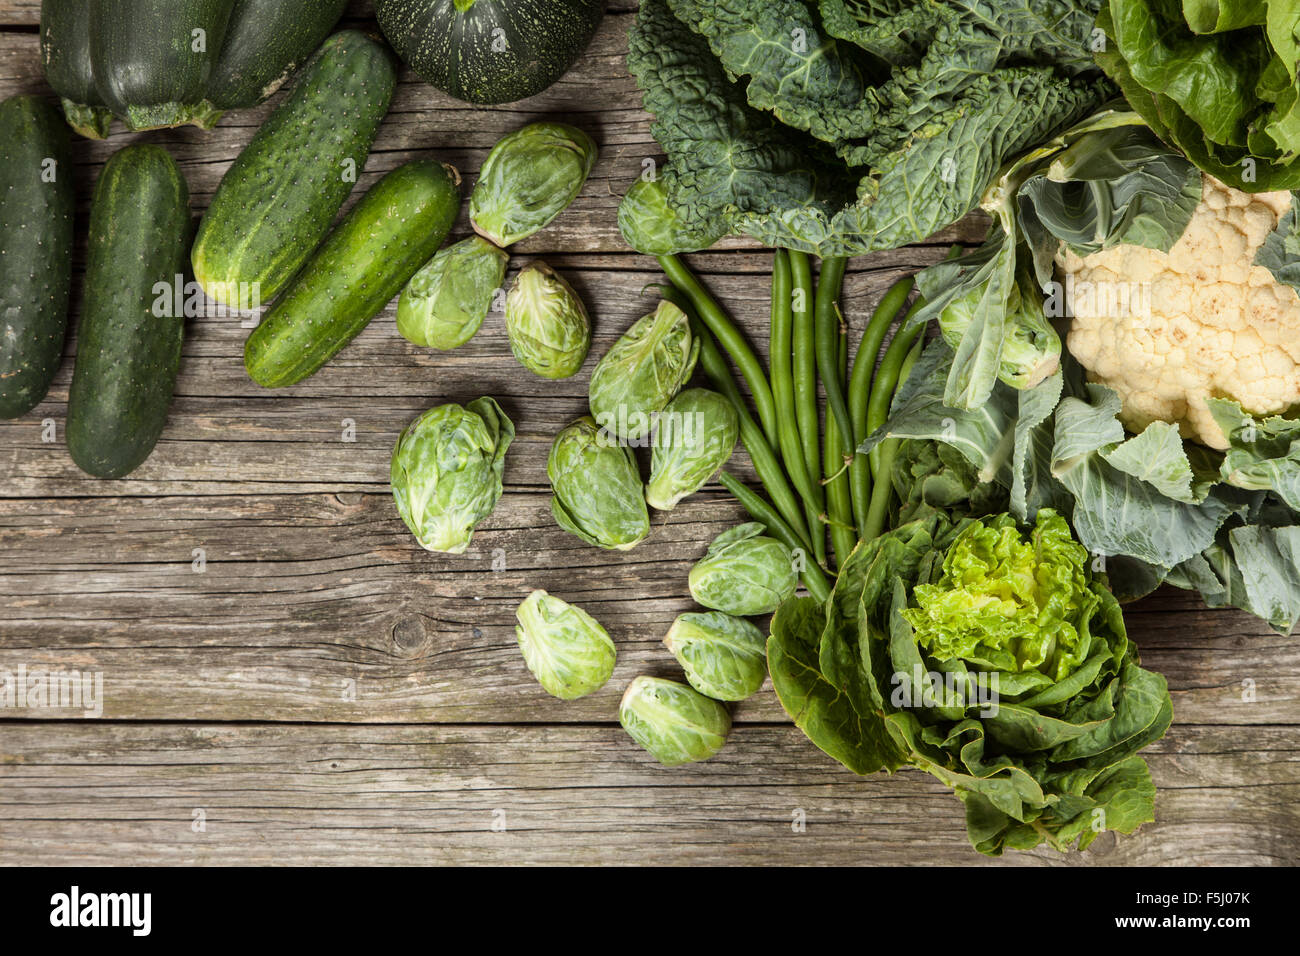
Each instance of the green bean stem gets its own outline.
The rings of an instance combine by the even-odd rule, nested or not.
[[[719,474],[719,480],[727,490],[735,496],[754,519],[764,524],[771,534],[792,550],[802,549],[804,544],[771,504],[733,476],[724,471]],[[808,593],[819,602],[825,602],[830,596],[830,585],[823,571],[816,563],[804,560],[801,578]]]
[[[887,290],[870,318],[859,345],[849,383],[847,400],[854,431],[854,445],[855,453],[850,469],[850,487],[855,523],[860,534],[864,531],[868,515],[871,490],[871,470],[866,456],[856,454],[856,449],[870,434],[867,428],[867,410],[871,383],[884,339],[895,318],[904,305],[914,286],[914,278],[908,277],[896,282]]]
[[[810,554],[814,554],[803,511],[790,486],[776,456],[750,412],[721,351],[703,322],[691,310],[685,309],[689,315],[694,332],[701,342],[700,366],[718,391],[730,400],[739,418],[741,440],[749,454],[759,478],[782,517],[795,533],[803,549]]]
[[[820,473],[822,453],[815,344],[814,291],[810,259],[805,252],[790,251],[793,286],[792,374],[795,397],[795,414],[803,450],[806,472],[815,479]],[[819,516],[824,507],[824,495],[819,492],[817,509]],[[818,525],[813,532],[821,531],[823,539],[822,550],[825,551],[824,530]],[[819,490],[821,484],[814,480]]]
[[[884,531],[893,493],[891,475],[900,443],[898,439],[889,438],[883,441],[872,451],[872,466],[874,481],[866,528],[863,532],[863,540],[872,540]],[[878,382],[888,369],[892,378],[889,396],[884,403],[886,416],[890,400],[908,377],[920,354],[924,343],[921,335],[922,327],[908,332],[900,329],[882,361]],[[898,345],[897,357],[892,354]],[[872,399],[876,398],[874,387]]]
[[[838,423],[834,416],[828,416],[825,431],[824,466],[827,477],[825,484],[828,524],[833,548],[838,568],[843,568],[857,541],[856,528],[852,525],[853,517],[851,508],[849,478],[842,455],[842,444],[840,439]]]
[[[792,335],[792,278],[789,253],[778,248],[774,254],[772,288],[770,354],[771,384],[776,410],[779,447],[786,471],[802,499],[815,557],[819,565],[826,562],[825,534],[821,532],[820,517],[824,504],[824,495],[816,473],[811,479],[806,467],[795,415],[795,400],[791,361]]]
[[[919,299],[905,316],[879,365],[869,395],[866,427],[868,436],[887,422],[890,407],[898,385],[904,380],[900,378],[902,366],[909,352],[924,330],[922,326],[909,329],[907,325],[913,315],[923,304]],[[870,470],[874,481],[879,482],[881,473],[879,446],[870,453]]]
[[[843,321],[838,305],[848,260],[844,257],[829,257],[822,260],[821,273],[818,280],[815,307],[816,362],[827,401],[828,419],[833,416],[837,426],[837,445],[840,449],[840,457],[845,460],[851,457],[850,444],[853,434],[852,425],[845,402],[843,375],[841,371],[839,343]]]
[[[778,446],[777,418],[773,396],[761,363],[741,332],[680,258],[675,255],[658,256],[658,261],[666,276],[691,302],[698,318],[735,362],[749,389],[762,426],[763,433],[770,447]]]

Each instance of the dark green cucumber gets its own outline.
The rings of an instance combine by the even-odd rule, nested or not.
[[[50,85],[61,97],[68,122],[80,135],[95,139],[103,139],[108,136],[113,114],[106,107],[96,85],[90,50],[90,3],[86,0],[43,0],[41,8],[40,43],[43,69]]]
[[[221,113],[206,102],[207,86],[220,53],[235,0],[89,0],[90,56],[99,93],[106,105],[136,130],[192,124],[210,129]]]
[[[166,422],[180,361],[184,315],[169,315],[174,284],[186,271],[188,241],[191,231],[187,184],[175,160],[161,146],[133,144],[110,158],[96,185],[90,220],[84,311],[79,329],[75,369],[69,397],[67,437],[70,454],[80,468],[93,476],[112,478],[129,474],[149,456]],[[160,283],[169,291],[160,295]]]
[[[289,282],[327,234],[364,164],[396,87],[396,74],[390,55],[380,43],[356,31],[343,31],[326,41],[295,82],[294,89],[261,128],[224,177],[203,220],[192,253],[194,275],[211,299],[248,309],[249,291],[255,288],[258,302],[270,302]]]
[[[207,98],[217,109],[224,110],[250,107],[262,102],[278,89],[298,67],[308,59],[341,18],[349,0],[236,0],[223,49],[213,71]]]
[[[56,109],[36,97],[20,96],[0,103],[0,418],[15,418],[28,412],[45,397],[62,355],[68,318],[75,195],[68,128]]]
[[[413,161],[391,172],[373,186],[316,253],[246,342],[245,366],[253,380],[268,388],[293,385],[315,373],[367,326],[441,246],[454,223],[460,206],[459,175],[454,168],[432,161]]]

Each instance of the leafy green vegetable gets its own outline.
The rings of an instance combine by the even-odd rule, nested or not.
[[[571,377],[582,367],[590,347],[590,322],[584,302],[566,281],[543,262],[536,262],[523,269],[516,280],[506,300],[506,326],[512,352],[521,365],[543,378],[557,379]]]
[[[477,235],[439,251],[408,283],[399,301],[397,324],[399,333],[414,344],[445,350],[454,349],[468,342],[478,331],[491,308],[493,299],[504,278],[509,255]]]
[[[1250,192],[1300,188],[1300,79],[1296,76],[1300,55],[1300,32],[1293,0],[1162,0],[1108,0],[1098,16],[1098,26],[1106,32],[1107,44],[1098,53],[1098,61],[1159,136],[1189,157],[1198,167],[1238,190]]]
[[[946,0],[915,4],[827,0],[815,5],[799,0],[644,0],[630,38],[629,67],[643,89],[646,109],[655,115],[653,133],[670,158],[661,180],[684,229],[698,236],[721,230],[753,236],[768,244],[831,256],[849,255],[916,242],[969,212],[1005,160],[1086,116],[1114,93],[1092,61],[1088,44],[1100,0],[1058,0],[1048,5],[1016,0],[974,3]]]
[[[798,583],[798,575],[792,554],[781,542],[764,534],[764,526],[756,521],[723,532],[711,544],[704,558],[692,567],[688,581],[692,597],[703,606],[738,616],[752,616],[770,613],[793,595]]]
[[[747,699],[759,690],[767,674],[764,636],[758,628],[747,620],[717,611],[700,613],[686,613],[677,617],[663,642],[684,670],[688,681],[697,691],[716,700],[737,701]]]
[[[688,316],[673,303],[663,300],[655,311],[639,320],[613,344],[593,370],[589,384],[589,408],[603,428],[623,439],[636,440],[649,434],[658,415],[691,377],[699,355],[700,344],[692,334]]]
[[[649,518],[637,465],[630,449],[619,444],[590,417],[583,417],[563,429],[552,443],[546,470],[554,493],[551,504],[552,513],[561,528],[598,547],[614,550],[630,550],[649,534]]]
[[[1054,259],[1064,244],[1081,256],[1124,242],[1168,251],[1184,231],[1201,196],[1200,175],[1193,165],[1160,143],[1136,113],[1111,110],[1100,112],[1011,162],[986,191],[981,206],[996,219],[985,245],[964,257],[934,265],[918,275],[917,282],[928,303],[914,318],[919,323],[938,315],[942,333],[956,353],[945,390],[945,403],[954,408],[975,409],[986,401],[997,379],[1019,389],[1030,389],[1052,375],[1060,362],[1061,342],[1044,309],[1045,298],[1060,305],[1061,293],[1054,284]]]
[[[662,764],[669,767],[710,758],[718,752],[724,744],[731,725],[730,716],[723,705],[678,682],[640,675],[631,682],[621,700],[619,713],[620,723],[631,737]]]
[[[556,123],[533,123],[512,133],[496,144],[484,164],[470,200],[469,212],[475,231],[503,249],[541,230],[569,206],[581,191],[597,159],[597,146],[586,133],[574,127]]]
[[[959,453],[979,484],[964,491],[988,505],[1004,496],[1008,510],[1022,521],[1030,521],[1045,507],[1068,515],[1079,541],[1105,566],[1116,593],[1130,599],[1148,593],[1163,581],[1199,592],[1210,607],[1235,606],[1262,617],[1281,633],[1289,633],[1300,619],[1300,553],[1294,546],[1300,539],[1300,422],[1279,417],[1256,420],[1233,401],[1212,398],[1210,408],[1231,446],[1221,455],[1179,438],[1175,427],[1157,421],[1136,435],[1127,435],[1119,419],[1120,401],[1113,389],[1083,382],[1082,369],[1067,356],[1064,370],[1033,390],[1018,391],[998,382],[984,406],[967,412],[943,404],[943,388],[953,350],[940,340],[930,345],[894,406],[888,423],[861,445],[864,452],[889,437],[940,443]],[[963,494],[961,484],[942,477],[965,469],[935,470],[949,498]],[[894,481],[905,501],[913,476],[896,472]]]
[[[859,774],[913,765],[952,787],[964,803],[971,844],[988,855],[1046,844],[1058,849],[1085,848],[1105,829],[1128,833],[1154,818],[1154,787],[1138,751],[1165,734],[1173,714],[1164,678],[1140,667],[1119,606],[1062,517],[1044,509],[1026,541],[1010,515],[952,520],[938,511],[900,526],[854,550],[825,606],[806,599],[785,605],[774,618],[767,649],[774,687],[787,712],[820,748]]]
[[[647,503],[659,510],[672,510],[681,499],[698,491],[731,457],[739,436],[739,419],[734,407],[724,396],[706,389],[697,388],[684,391],[670,402],[659,419],[654,438],[651,476],[646,488]]]
[[[516,637],[528,668],[547,692],[562,700],[573,700],[596,691],[609,680],[615,665],[616,649],[606,630],[583,610],[550,595],[545,590],[534,590],[517,609]]]
[[[1257,254],[1254,263],[1270,270],[1277,281],[1300,292],[1300,192],[1294,192],[1290,209],[1281,217],[1275,230],[1271,232]]]
[[[502,494],[505,455],[515,435],[514,425],[494,400],[485,396],[463,407],[454,403],[435,407],[412,422],[399,437],[391,459],[391,486],[399,515],[425,550],[458,554],[466,551],[476,525],[491,514]]]
[[[665,188],[659,179],[649,180],[640,177],[629,189],[620,204],[618,212],[618,222],[621,234],[630,247],[643,254],[659,256],[683,253],[709,248],[726,234],[726,224],[709,223],[707,228],[693,228],[684,223],[669,201]]]

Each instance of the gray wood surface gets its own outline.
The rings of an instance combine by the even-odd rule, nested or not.
[[[547,383],[522,371],[510,357],[499,314],[464,349],[442,354],[415,348],[396,334],[391,307],[321,374],[274,394],[251,384],[241,367],[244,330],[235,319],[195,319],[188,330],[177,400],[155,455],[127,480],[93,481],[69,460],[62,434],[76,336],[48,399],[28,416],[0,424],[0,671],[54,669],[103,674],[102,715],[0,710],[0,863],[219,863],[987,863],[966,846],[960,802],[919,772],[860,780],[824,756],[789,725],[769,688],[738,707],[733,738],[713,762],[669,771],[658,767],[625,736],[614,720],[620,691],[636,673],[674,674],[661,639],[674,615],[691,607],[685,573],[714,535],[740,518],[738,506],[716,485],[655,520],[651,539],[630,554],[610,556],[561,533],[549,518],[544,456],[554,432],[584,410],[586,377]],[[1146,664],[1168,676],[1177,714],[1169,736],[1148,752],[1159,791],[1156,823],[1077,857],[1041,852],[1005,857],[1001,864],[1300,863],[1300,640],[1280,637],[1246,614],[1205,610],[1194,597],[1167,589],[1128,610]],[[388,170],[418,155],[437,155],[472,176],[499,135],[544,115],[588,128],[603,150],[581,198],[547,230],[516,248],[511,271],[543,255],[587,297],[597,326],[593,358],[649,306],[641,290],[659,277],[652,260],[624,250],[614,222],[618,197],[657,149],[622,59],[634,0],[618,0],[586,58],[552,91],[517,105],[472,111],[406,75],[355,196]],[[388,454],[401,428],[428,406],[493,394],[519,426],[500,507],[461,557],[423,553],[398,520],[387,489]],[[619,648],[619,666],[605,691],[565,704],[543,694],[524,667],[513,638],[513,607],[535,586],[579,603],[607,624]],[[768,257],[750,242],[732,241],[690,260],[764,351]],[[201,213],[223,173],[273,105],[226,117],[217,130],[151,133],[180,159]],[[950,241],[977,241],[984,226],[972,219],[922,245],[854,261],[845,308],[856,329],[892,280],[941,257]],[[40,91],[36,0],[0,0],[0,96]],[[117,133],[105,144],[77,144],[82,217],[92,182],[109,154],[138,137]],[[806,814],[806,832],[791,830],[796,809]],[[370,5],[360,2],[350,14],[361,25]]]

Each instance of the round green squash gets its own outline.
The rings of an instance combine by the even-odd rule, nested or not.
[[[550,87],[569,69],[586,48],[604,14],[604,0],[376,0],[376,14],[384,34],[405,63],[430,84],[456,98],[476,104],[507,103],[530,97]]]

